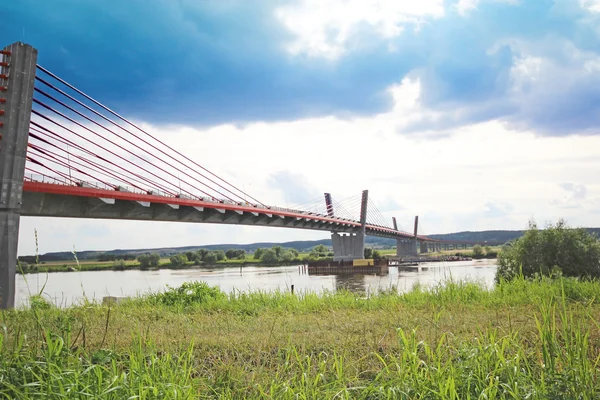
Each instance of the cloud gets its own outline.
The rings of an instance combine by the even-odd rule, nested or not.
[[[504,218],[510,215],[514,208],[511,204],[506,203],[500,204],[490,201],[485,203],[483,215],[487,218]]]
[[[289,206],[296,205],[302,205],[311,202],[320,202],[321,208],[324,208],[324,195],[318,191],[315,187],[310,184],[306,177],[301,174],[295,173],[288,171],[279,171],[272,174],[268,182],[269,186],[274,190],[281,191],[284,195],[286,202]]]
[[[49,4],[28,0],[3,4],[7,22],[0,27],[0,34],[6,41],[23,40],[39,48],[40,63],[123,114],[158,125],[173,123],[204,127],[227,123],[239,126],[256,121],[283,121],[330,116],[345,118],[372,116],[388,111],[394,104],[387,89],[406,78],[421,83],[419,103],[426,112],[398,133],[420,133],[500,119],[520,130],[532,129],[546,135],[597,134],[600,88],[598,79],[600,20],[597,0],[522,1],[428,0],[420,2],[380,0],[368,4],[357,0],[296,0],[277,5],[269,2],[211,1],[207,2],[152,0],[151,5],[138,1],[123,2],[108,8],[99,0],[80,2],[61,0]]]
[[[305,54],[309,56],[335,60],[346,52],[349,45],[360,46],[359,34],[371,36],[361,27],[366,26],[377,36],[384,39],[396,38],[404,31],[407,26],[412,26],[415,30],[427,18],[440,18],[445,12],[442,0],[422,0],[418,2],[401,0],[377,0],[369,2],[358,0],[303,0],[298,2],[280,7],[276,10],[276,15],[288,29],[295,35],[295,39],[287,46],[287,50],[294,55]]]
[[[582,200],[586,198],[587,194],[587,189],[584,185],[569,183],[564,183],[560,184],[561,189],[562,187],[565,191],[569,192],[573,199],[578,200]]]

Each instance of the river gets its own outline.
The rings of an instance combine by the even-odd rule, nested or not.
[[[204,281],[213,286],[219,286],[224,292],[262,290],[266,291],[289,290],[293,284],[296,292],[322,292],[326,290],[346,289],[363,292],[371,292],[396,286],[399,292],[408,291],[416,284],[427,285],[434,285],[449,279],[477,281],[489,287],[493,286],[496,267],[496,260],[480,260],[476,261],[424,263],[420,267],[402,268],[390,267],[389,275],[312,276],[301,274],[299,266],[281,267],[261,267],[245,266],[241,272],[239,267],[231,268],[143,271],[137,270],[117,271],[60,272],[44,274],[17,275],[16,286],[16,307],[26,306],[30,294],[38,293],[43,287],[43,297],[58,306],[63,307],[81,302],[84,298],[101,301],[103,296],[134,296],[164,290],[168,284],[175,287],[186,281]]]

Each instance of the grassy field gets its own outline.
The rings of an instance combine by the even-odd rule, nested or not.
[[[402,296],[392,290],[368,298],[350,293],[306,294],[273,293],[227,294],[198,283],[110,306],[86,304],[62,310],[48,308],[44,303],[34,302],[33,309],[0,312],[0,398],[19,399],[97,398],[116,399],[190,399],[194,398],[341,399],[593,399],[599,397],[600,307],[594,300],[600,296],[600,283],[570,279],[531,281],[521,280],[501,284],[489,292],[476,284],[450,283],[428,290],[418,287]]]
[[[42,263],[37,266],[37,272],[58,272],[81,271],[89,271],[112,270],[116,269],[114,261],[80,260],[74,259],[59,261],[51,261]],[[253,255],[249,254],[243,259],[238,259],[218,261],[213,266],[238,266],[242,264],[262,265],[260,261],[253,258]],[[198,268],[199,266],[191,262],[182,267],[173,267],[170,262],[170,258],[161,258],[159,268],[175,268],[179,269],[186,268]],[[140,263],[136,260],[124,261],[124,269],[140,269]],[[300,253],[298,259],[308,257],[308,253]],[[17,272],[20,273],[19,267],[17,267]]]

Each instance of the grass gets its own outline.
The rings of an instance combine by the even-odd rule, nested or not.
[[[37,265],[35,272],[45,273],[50,272],[92,271],[117,270],[116,261],[80,260],[72,259],[70,260],[45,262]],[[237,266],[249,264],[257,266],[265,265],[259,260],[254,259],[253,255],[249,254],[243,259],[238,259],[218,261],[209,267],[218,267]],[[161,258],[159,262],[159,269],[167,268],[172,269],[200,268],[204,265],[196,265],[192,262],[188,262],[185,266],[172,266],[169,258]],[[124,261],[124,266],[120,269],[127,270],[140,270],[140,263],[136,260]],[[301,264],[304,257],[308,257],[308,253],[300,253],[296,261]],[[284,266],[289,264],[280,264]]]
[[[429,289],[418,287],[403,295],[391,290],[367,297],[351,293],[299,294],[258,292],[226,294],[199,282],[110,306],[87,303],[61,310],[34,302],[33,308],[0,312],[0,398],[21,399],[39,398],[174,399],[202,398],[361,399],[593,399],[599,396],[600,328],[597,320],[600,308],[595,302],[600,294],[600,283],[568,279],[529,281],[523,279],[503,283],[489,291],[475,283],[451,282]]]

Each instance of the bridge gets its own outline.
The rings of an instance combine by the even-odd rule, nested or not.
[[[279,207],[263,203],[165,143],[37,63],[37,50],[29,45],[18,42],[4,48],[0,55],[0,308],[14,307],[15,277],[20,216],[32,216],[163,221],[249,225],[326,231],[331,233],[335,261],[363,258],[365,235],[372,235],[397,239],[397,255],[412,255],[442,246],[442,242],[418,234],[418,216],[411,233],[399,229],[395,218],[389,223],[377,209],[365,189],[358,197],[338,201],[326,192],[323,198],[295,207]]]

